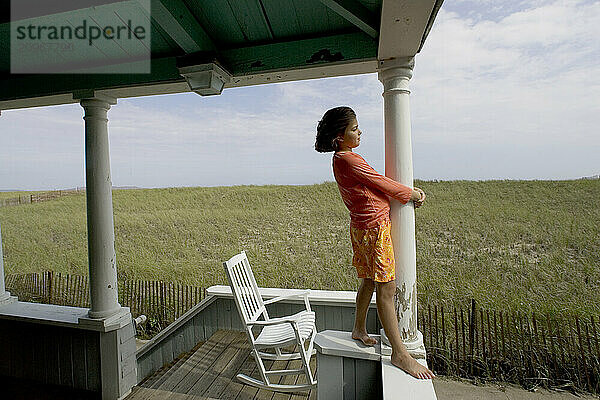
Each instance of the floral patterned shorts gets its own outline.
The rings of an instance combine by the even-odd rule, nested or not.
[[[377,282],[388,282],[395,279],[395,262],[392,242],[391,239],[391,222],[386,220],[376,227],[368,229],[359,229],[351,226],[350,231],[354,256],[352,262],[357,271],[358,277],[371,279]]]

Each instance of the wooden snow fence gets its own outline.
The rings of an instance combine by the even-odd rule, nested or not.
[[[149,335],[156,334],[186,312],[205,297],[205,290],[199,287],[177,283],[157,281],[135,280],[118,281],[119,289],[119,302],[122,306],[129,307],[133,316],[146,315],[148,319],[145,329]],[[48,271],[43,273],[15,274],[6,277],[6,289],[22,301],[41,302],[45,303],[86,308],[90,306],[88,276],[64,274]]]
[[[76,189],[59,190],[46,192],[37,194],[21,195],[17,197],[12,198],[0,199],[0,207],[9,206],[14,206],[24,204],[28,204],[47,201],[56,199],[66,195],[79,194],[85,193],[85,189],[75,188]]]
[[[31,203],[31,195],[24,195],[12,198],[0,199],[0,207],[9,206],[14,206],[22,204],[27,204]]]
[[[419,328],[424,336],[428,363],[437,373],[465,377],[514,382],[531,389],[540,386],[548,388],[600,392],[600,317],[555,316],[491,310],[478,308],[472,299],[470,306],[465,308],[428,304],[419,308]]]

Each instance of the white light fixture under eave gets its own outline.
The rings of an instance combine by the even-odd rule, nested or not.
[[[217,64],[213,63],[209,63],[207,64],[196,65],[177,68],[179,72],[185,79],[193,92],[203,96],[216,95],[221,94],[224,85],[230,81],[232,77],[230,74]]]

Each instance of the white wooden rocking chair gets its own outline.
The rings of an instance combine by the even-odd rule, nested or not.
[[[311,356],[316,352],[313,348],[314,340],[316,334],[315,313],[311,310],[308,298],[309,290],[263,301],[245,252],[242,252],[224,263],[225,268],[240,317],[245,326],[252,347],[252,351],[259,369],[262,381],[243,374],[238,374],[237,378],[244,383],[257,387],[275,391],[290,392],[309,390],[316,387],[316,380],[313,376],[309,363]],[[267,312],[266,305],[285,299],[300,296],[304,297],[306,309],[290,316],[275,318],[270,318]],[[266,371],[263,360],[286,360],[301,359],[303,367],[299,369]],[[306,383],[288,385],[272,383],[270,379],[273,375],[302,375],[306,375]],[[297,345],[298,353],[283,352],[282,348]],[[257,326],[263,328],[256,338],[252,329]],[[274,349],[275,353],[263,352],[262,349]],[[309,344],[305,350],[305,343]]]

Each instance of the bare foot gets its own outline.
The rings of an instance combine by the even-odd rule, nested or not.
[[[397,353],[393,352],[391,357],[391,361],[393,365],[403,370],[412,376],[418,379],[433,379],[435,376],[431,370],[417,362],[416,360],[407,353],[403,355],[398,355]]]
[[[362,332],[355,330],[353,330],[352,335],[352,339],[359,340],[364,344],[368,346],[374,346],[377,342],[377,340],[368,336],[367,332],[364,331]]]

